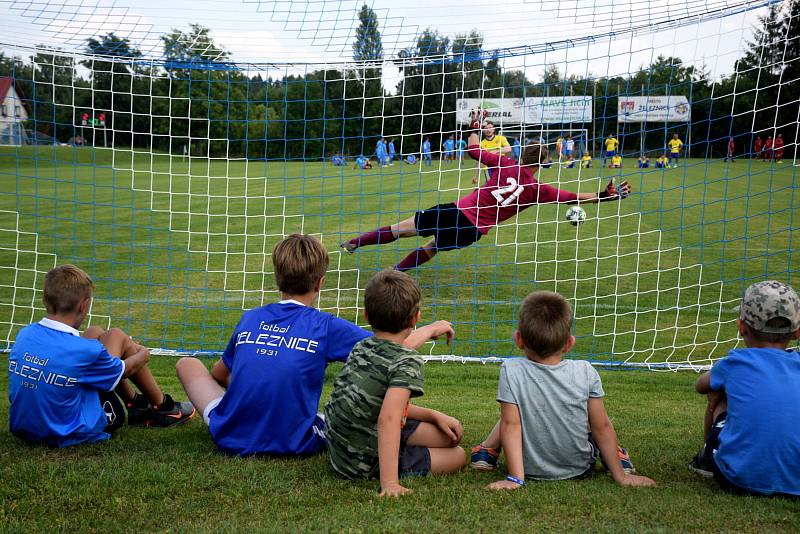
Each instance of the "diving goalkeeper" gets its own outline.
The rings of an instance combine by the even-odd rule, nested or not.
[[[518,163],[511,158],[480,149],[478,134],[472,133],[468,139],[470,157],[483,164],[496,169],[485,183],[454,203],[440,204],[418,212],[413,216],[396,224],[379,228],[356,237],[340,245],[344,251],[351,254],[362,246],[391,243],[399,238],[418,236],[433,237],[429,242],[413,251],[394,268],[401,272],[420,266],[430,260],[440,251],[464,248],[476,242],[494,227],[518,214],[532,205],[551,202],[568,203],[592,203],[617,200],[627,197],[631,191],[627,180],[615,187],[613,181],[603,190],[598,193],[575,193],[539,183],[535,177],[541,162],[547,159],[547,148],[538,144],[526,146]]]

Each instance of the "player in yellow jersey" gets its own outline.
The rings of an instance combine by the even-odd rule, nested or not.
[[[673,138],[668,142],[669,154],[670,166],[677,169],[680,153],[683,146],[683,142],[679,139],[679,135],[677,134],[673,134]]]
[[[613,158],[616,154],[619,142],[613,133],[609,133],[608,138],[604,141],[605,151],[603,158],[603,166],[605,166],[607,158]]]
[[[622,157],[619,155],[615,155],[611,157],[611,163],[609,167],[613,169],[614,168],[621,168],[622,164]]]
[[[584,168],[588,168],[592,166],[592,158],[591,156],[588,152],[583,154],[581,158],[581,167]]]
[[[480,149],[493,152],[499,155],[509,156],[513,153],[513,149],[505,136],[496,133],[495,126],[490,120],[483,123],[483,137],[480,143]],[[480,166],[478,163],[478,171],[472,183],[477,184],[481,178]]]

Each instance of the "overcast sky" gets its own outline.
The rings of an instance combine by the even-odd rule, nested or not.
[[[567,74],[604,76],[630,73],[661,55],[676,55],[689,64],[704,65],[716,76],[730,72],[767,1],[719,0],[505,0],[501,3],[487,0],[432,2],[428,0],[375,0],[366,2],[377,12],[387,59],[414,43],[418,33],[429,26],[450,37],[476,29],[484,34],[485,50],[526,45],[544,49],[545,43],[563,43],[546,52],[518,55],[503,60],[505,68],[524,68],[530,77],[537,80],[547,64],[554,64]],[[82,51],[86,38],[111,32],[130,39],[147,57],[161,57],[160,36],[173,28],[186,29],[194,21],[210,28],[215,42],[231,52],[234,60],[243,63],[338,62],[351,60],[358,11],[364,0],[267,1],[259,0],[0,0],[0,39],[7,53],[18,54],[9,45],[30,46],[41,43],[71,51]],[[613,33],[615,38],[602,38],[590,45],[564,46],[563,41]],[[395,67],[386,68],[385,82],[391,88],[399,78]],[[700,16],[704,13],[723,13],[727,16]],[[676,28],[675,21],[686,21]]]

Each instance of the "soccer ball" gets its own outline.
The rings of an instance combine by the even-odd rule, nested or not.
[[[578,206],[571,206],[566,212],[565,217],[571,224],[576,226],[585,221],[587,216],[587,215],[584,209]]]

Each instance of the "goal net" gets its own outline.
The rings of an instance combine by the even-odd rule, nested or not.
[[[518,355],[511,341],[520,301],[534,289],[556,290],[574,307],[575,356],[601,364],[666,369],[705,367],[738,344],[735,322],[740,295],[751,282],[775,278],[800,287],[797,252],[799,208],[795,153],[800,108],[798,102],[800,3],[736,0],[616,3],[512,0],[490,9],[474,0],[424,7],[386,2],[221,2],[177,0],[157,9],[124,1],[112,9],[100,2],[0,1],[0,326],[6,350],[21,327],[42,317],[43,275],[56,264],[73,263],[87,271],[97,285],[88,324],[121,327],[160,353],[219,354],[243,311],[279,299],[274,284],[270,251],[279,240],[295,231],[318,236],[331,254],[330,268],[317,306],[363,326],[363,287],[374,272],[400,263],[428,238],[407,238],[343,253],[340,243],[470,194],[481,183],[465,149],[467,101],[496,102],[496,128],[511,141],[542,140],[556,158],[536,174],[540,182],[579,193],[598,192],[611,182],[629,181],[634,193],[624,201],[585,205],[588,220],[575,227],[563,218],[568,205],[533,204],[497,226],[476,243],[458,250],[444,250],[408,273],[419,281],[424,295],[423,321],[451,320],[457,333],[452,344],[432,343],[424,348],[430,358],[488,360]],[[573,157],[593,156],[592,167],[566,166],[566,140],[573,142]],[[656,158],[674,151],[675,168],[655,168]],[[614,169],[603,158],[612,152],[622,158]]]

